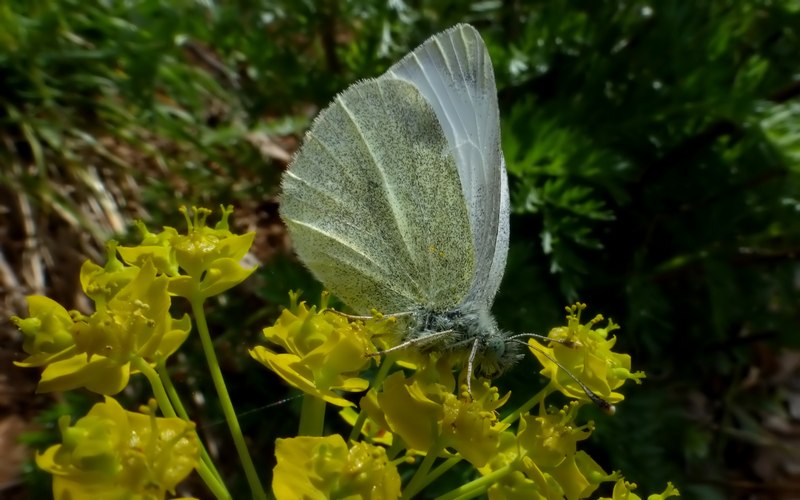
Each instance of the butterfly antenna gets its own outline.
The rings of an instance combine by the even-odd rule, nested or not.
[[[346,318],[352,320],[358,320],[365,321],[375,319],[375,316],[371,315],[352,315],[330,308],[328,308],[323,311],[326,312],[330,312]],[[403,317],[412,314],[412,312],[403,312],[399,313],[387,314],[383,315],[383,318]]]
[[[524,333],[520,334],[513,335],[507,338],[507,340],[512,340],[525,337],[526,338],[535,338],[544,341],[549,342],[553,342],[561,344],[567,347],[574,347],[576,343],[574,341],[562,339],[553,339],[543,335],[532,333]]]
[[[567,374],[572,379],[577,383],[590,400],[608,415],[613,415],[616,410],[615,406],[596,394],[574,374],[548,353],[541,349],[533,345],[516,340],[512,340],[512,341],[528,347],[534,349],[539,352],[552,362]],[[527,336],[531,336],[540,337],[532,334],[521,334],[514,337]],[[510,341],[513,337],[509,339]]]

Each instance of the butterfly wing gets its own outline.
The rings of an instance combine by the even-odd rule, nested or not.
[[[388,313],[407,311],[420,305],[447,309],[461,303],[469,291],[475,269],[475,256],[468,212],[459,180],[456,161],[434,110],[415,86],[398,79],[372,79],[353,85],[337,97],[331,105],[319,114],[282,180],[281,214],[289,229],[298,255],[320,281],[355,310],[366,314],[373,307]]]
[[[466,299],[491,304],[498,289],[504,272],[508,248],[509,228],[509,200],[506,169],[500,143],[500,124],[494,73],[488,52],[478,32],[469,25],[461,24],[431,38],[389,69],[382,79],[400,79],[412,83],[430,103],[453,150],[461,186],[466,200],[476,257],[475,273]]]

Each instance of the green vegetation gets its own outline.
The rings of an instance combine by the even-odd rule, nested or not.
[[[770,496],[788,485],[779,471],[753,467],[759,456],[798,464],[797,450],[783,448],[774,421],[790,422],[788,377],[776,368],[800,345],[797,272],[800,240],[800,3],[796,0],[530,2],[274,1],[247,2],[10,0],[0,4],[0,210],[10,215],[0,249],[20,286],[11,291],[4,316],[22,313],[21,296],[47,286],[48,294],[69,308],[77,288],[77,271],[86,253],[98,257],[106,237],[129,229],[132,217],[146,217],[151,225],[177,224],[179,204],[237,204],[239,219],[252,224],[265,214],[274,217],[279,174],[315,112],[352,81],[378,74],[428,36],[460,21],[475,24],[488,44],[496,71],[513,205],[511,255],[495,311],[504,329],[542,333],[563,322],[563,306],[579,298],[623,326],[618,340],[648,378],[643,386],[629,390],[615,417],[600,416],[592,451],[608,469],[620,469],[644,491],[658,492],[669,479],[689,498],[721,498],[760,492]],[[294,287],[314,301],[320,288],[284,252],[280,231],[257,251],[266,257],[254,295],[230,297],[209,314],[226,333],[217,339],[224,365],[242,389],[231,391],[238,409],[256,408],[286,395],[245,353]],[[272,469],[272,441],[284,432],[292,404],[248,414],[243,424],[254,448],[263,447],[256,466]],[[186,359],[187,387],[194,390],[206,383]],[[213,413],[205,430],[217,432]],[[509,384],[530,385],[510,374]]]

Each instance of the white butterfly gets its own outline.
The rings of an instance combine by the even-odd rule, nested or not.
[[[281,215],[289,228],[298,256],[326,287],[356,311],[366,314],[374,308],[384,313],[409,316],[405,345],[415,345],[421,350],[458,350],[469,354],[468,373],[494,377],[517,360],[516,345],[498,326],[489,312],[504,273],[509,239],[509,200],[506,169],[500,145],[500,126],[494,74],[488,52],[477,30],[462,23],[432,37],[376,79],[361,80],[340,94],[316,119],[282,180]]]

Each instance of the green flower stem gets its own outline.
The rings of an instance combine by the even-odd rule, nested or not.
[[[298,432],[298,436],[322,436],[326,407],[326,402],[322,399],[308,394],[304,394],[303,399],[299,427]]]
[[[132,367],[141,372],[147,379],[152,389],[155,398],[163,415],[167,417],[177,417],[176,413],[158,374],[155,369],[152,368],[149,363],[139,356],[132,356],[131,361]]]
[[[216,469],[210,469],[203,461],[199,461],[196,469],[201,478],[215,497],[217,500],[230,500],[233,498],[222,481],[217,479],[215,475]]]
[[[157,402],[162,413],[167,417],[178,417],[163,383],[163,380],[158,371],[152,368],[149,363],[139,356],[135,356],[130,360],[133,367],[141,372],[147,379],[150,384]],[[216,470],[213,465],[210,467],[201,456],[201,460],[197,464],[196,469],[201,478],[218,500],[220,499],[230,500],[232,497],[225,487]],[[200,450],[204,453],[205,449],[201,441],[197,435],[197,441],[200,446]],[[181,416],[183,420],[190,421],[187,417]],[[181,405],[181,410],[185,413]]]
[[[169,377],[164,360],[156,362],[156,370],[170,400],[172,405],[173,405],[178,416],[188,421],[190,419],[170,378]]]
[[[370,391],[377,391],[387,376],[396,359],[396,353],[390,353],[385,358],[371,384]],[[357,441],[367,417],[365,412],[361,410],[354,424],[348,439],[353,442]]]
[[[217,359],[203,309],[203,299],[198,293],[190,298],[191,306],[204,352],[208,365],[210,374],[222,409],[248,482],[253,498],[257,500],[266,500],[266,494],[260,482],[254,465],[243,436]]]
[[[464,500],[485,494],[488,488],[501,479],[515,470],[513,463],[490,473],[451,491],[444,495],[440,496],[437,500]]]
[[[548,385],[526,402],[504,418],[501,423],[504,424],[512,424],[518,420],[522,414],[529,412],[532,408],[541,402],[551,391],[550,385]]]
[[[415,497],[427,484],[430,484],[430,477],[428,474],[433,464],[438,457],[442,447],[438,438],[429,448],[422,462],[409,483],[404,490],[401,498],[406,499]]]
[[[407,449],[406,443],[404,441],[399,435],[393,433],[392,438],[392,444],[386,451],[388,459],[392,460],[396,459],[399,454],[403,451]]]
[[[394,364],[398,356],[398,353],[392,352],[386,356],[380,366],[379,370],[373,380],[372,384],[370,388],[371,391],[377,391],[387,377],[391,368]]]
[[[168,396],[178,415],[182,418],[187,421],[191,420],[188,415],[176,390],[170,378],[166,365],[166,360],[162,359],[157,362],[156,366],[156,370],[166,390]],[[211,470],[219,483],[224,485],[222,478],[208,452],[202,440],[198,439],[200,449],[201,459],[209,470]]]
[[[367,418],[367,414],[362,409],[359,413],[353,425],[353,427],[348,437],[348,442],[356,442],[359,437],[364,424]]]
[[[428,476],[429,482],[433,482],[446,472],[463,460],[461,456],[455,456],[448,459],[433,469]]]

